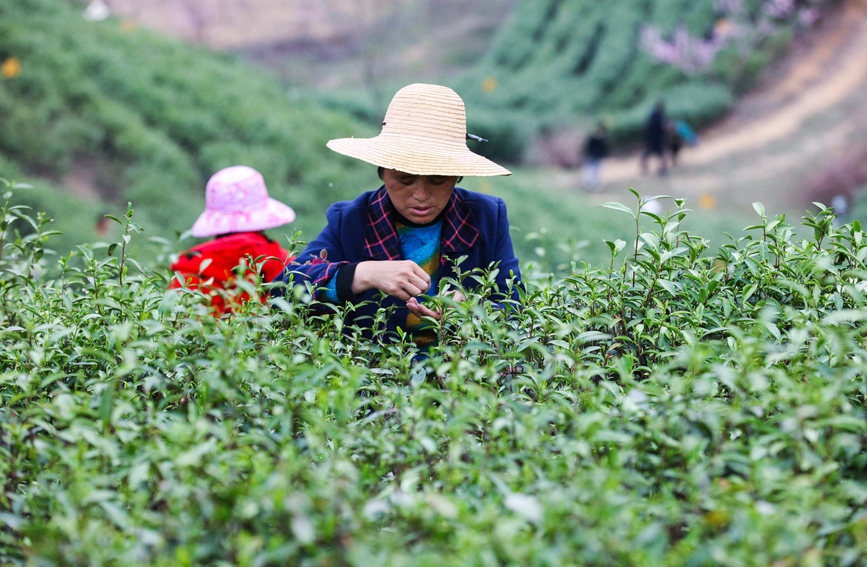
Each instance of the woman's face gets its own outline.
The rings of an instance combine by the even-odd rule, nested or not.
[[[418,224],[425,224],[434,220],[444,209],[448,204],[458,177],[441,176],[435,175],[431,176],[410,174],[391,169],[385,169],[383,175],[385,187],[396,210],[408,220]]]

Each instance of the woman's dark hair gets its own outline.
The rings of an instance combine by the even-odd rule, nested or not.
[[[380,166],[379,166],[377,170],[379,179],[383,181],[384,181],[384,168]],[[463,178],[463,176],[458,176],[456,182],[456,184],[461,182]]]

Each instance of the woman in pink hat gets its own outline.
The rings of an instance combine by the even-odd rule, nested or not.
[[[173,289],[183,287],[198,289],[211,296],[214,312],[223,313],[231,311],[232,305],[226,305],[222,292],[237,275],[237,268],[246,257],[249,266],[262,261],[260,271],[263,281],[271,281],[279,275],[293,258],[276,242],[269,239],[262,231],[292,222],[296,216],[291,208],[269,197],[262,175],[257,171],[247,166],[233,166],[219,171],[211,177],[206,188],[206,207],[192,227],[191,234],[199,238],[214,236],[213,240],[184,251],[170,267],[176,274],[169,287]],[[246,300],[246,294],[239,294],[239,300]]]

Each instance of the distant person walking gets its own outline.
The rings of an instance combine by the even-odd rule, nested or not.
[[[667,121],[663,102],[658,102],[649,116],[645,128],[645,151],[641,160],[641,167],[643,175],[648,173],[648,161],[651,155],[658,156],[660,164],[658,171],[660,175],[665,175],[668,171],[666,154],[667,128]]]
[[[586,190],[595,192],[602,189],[602,184],[600,180],[600,170],[603,159],[609,155],[609,149],[606,129],[603,124],[599,124],[588,137],[585,142],[583,150],[583,183]]]

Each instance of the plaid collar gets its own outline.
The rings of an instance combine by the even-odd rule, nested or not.
[[[365,256],[379,260],[400,260],[400,247],[397,233],[391,213],[394,209],[384,186],[373,194],[368,209],[368,215],[363,252]],[[475,245],[482,237],[480,232],[474,224],[470,210],[457,191],[453,191],[443,220],[442,241],[442,253],[464,251]]]

